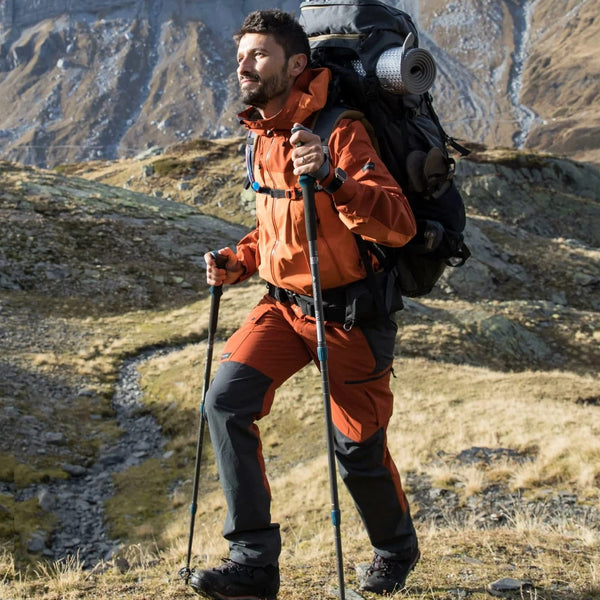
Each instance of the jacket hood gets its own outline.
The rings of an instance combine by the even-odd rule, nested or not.
[[[251,130],[261,131],[289,130],[294,122],[302,123],[326,105],[329,83],[331,79],[331,72],[325,68],[319,69],[306,69],[297,79],[283,108],[275,115],[266,119],[255,118],[260,116],[254,107],[249,107],[238,115],[241,124]]]

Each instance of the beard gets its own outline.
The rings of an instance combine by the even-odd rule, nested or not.
[[[288,91],[289,82],[286,67],[279,73],[271,76],[263,80],[257,75],[246,73],[241,74],[250,77],[259,84],[250,89],[246,88],[241,88],[241,99],[246,104],[261,109],[265,107],[272,99],[284,94]]]

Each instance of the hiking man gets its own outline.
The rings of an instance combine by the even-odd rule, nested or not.
[[[223,535],[229,542],[230,560],[215,569],[195,570],[190,583],[197,592],[219,600],[239,597],[275,600],[279,587],[278,560],[281,548],[279,525],[271,521],[270,495],[256,422],[269,413],[277,387],[311,361],[318,363],[315,318],[311,315],[312,285],[299,176],[312,173],[319,185],[316,194],[320,275],[323,294],[335,444],[340,474],[354,500],[376,553],[361,589],[382,593],[403,587],[407,575],[419,558],[417,539],[400,478],[386,444],[386,431],[394,403],[389,385],[397,327],[394,321],[372,310],[347,318],[347,289],[367,276],[353,234],[393,246],[403,246],[415,233],[415,221],[406,198],[377,155],[361,122],[343,118],[330,137],[328,158],[324,153],[320,138],[309,130],[316,114],[326,104],[330,70],[309,68],[310,47],[305,32],[292,15],[276,10],[251,12],[236,35],[239,83],[242,99],[250,107],[239,115],[244,126],[255,134],[252,176],[255,182],[257,226],[238,243],[236,252],[228,248],[219,251],[227,260],[225,268],[218,268],[210,252],[205,255],[209,285],[238,284],[258,271],[269,290],[225,346],[217,373],[207,393],[205,411],[228,509]]]

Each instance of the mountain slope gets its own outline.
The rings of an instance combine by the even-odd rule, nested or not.
[[[210,1],[165,3],[160,0],[98,0],[94,2],[47,0],[6,0],[0,18],[0,94],[7,108],[0,117],[0,151],[7,158],[41,166],[103,157],[131,156],[153,145],[163,146],[195,136],[224,137],[238,132],[235,115],[239,108],[232,35],[249,10],[268,7],[263,1],[221,3],[222,10],[214,11]],[[598,94],[600,28],[593,0],[570,0],[565,9],[550,0],[458,0],[449,4],[435,0],[413,2],[397,0],[394,4],[413,13],[422,32],[421,45],[431,50],[437,60],[439,75],[433,90],[440,117],[453,136],[492,146],[516,146],[546,150],[599,163],[598,110],[592,101]],[[298,13],[299,2],[281,0],[273,4]]]

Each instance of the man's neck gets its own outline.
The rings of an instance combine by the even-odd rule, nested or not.
[[[281,111],[285,104],[289,95],[289,91],[285,96],[281,96],[277,98],[270,100],[268,104],[264,108],[255,107],[260,114],[262,119],[268,119],[274,116]]]

